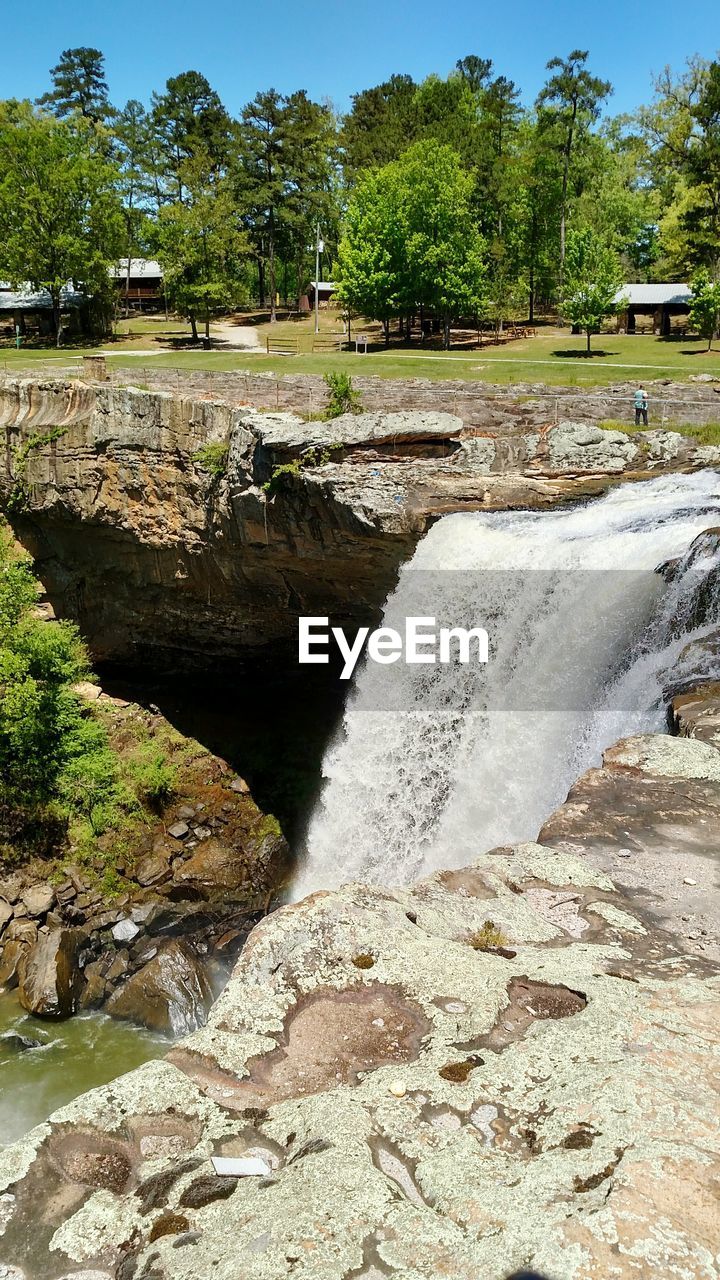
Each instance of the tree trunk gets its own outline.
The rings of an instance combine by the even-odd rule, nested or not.
[[[390,342],[390,322],[388,317],[383,320],[383,325],[385,342],[385,346],[388,347]]]
[[[194,312],[189,312],[188,319],[191,326],[191,333],[193,342],[198,342],[198,334],[196,318]]]
[[[53,322],[55,337],[55,346],[59,349],[61,345],[61,308],[60,291],[52,288],[51,294]]]
[[[125,302],[124,313],[126,317],[129,315],[129,293],[131,273],[131,246],[128,246],[128,256],[125,283]]]
[[[269,223],[269,242],[268,265],[268,284],[270,292],[270,319],[271,323],[275,323],[277,319],[276,304],[276,291],[277,287],[276,282],[275,257],[274,224],[274,212],[271,208]]]
[[[443,348],[446,350],[450,350],[451,346],[451,338],[450,317],[446,315],[443,318]]]
[[[211,345],[210,338],[210,315],[208,310],[206,310],[205,317],[205,328],[204,341],[203,345],[206,350],[209,350]]]
[[[264,309],[266,302],[265,276],[264,261],[262,257],[258,256],[257,262],[258,270],[258,281],[259,303],[260,308]]]
[[[563,276],[566,245],[567,194],[569,182],[569,173],[577,111],[577,102],[573,101],[573,107],[564,154],[561,207],[560,244],[560,271],[561,281]]]

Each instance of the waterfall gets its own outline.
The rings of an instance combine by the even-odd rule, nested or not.
[[[717,556],[715,539],[687,554],[691,541],[720,520],[720,476],[709,470],[693,475],[673,475],[618,487],[598,501],[557,511],[448,515],[437,522],[420,543],[385,605],[383,624],[403,632],[406,616],[435,617],[439,626],[485,627],[491,640],[488,665],[380,665],[367,661],[357,669],[342,726],[323,759],[324,787],[308,827],[305,852],[293,889],[293,897],[355,879],[377,884],[402,885],[438,867],[462,866],[493,846],[533,838],[579,774],[599,762],[602,750],[621,736],[665,728],[664,687],[684,648],[712,628],[696,622],[698,588]],[[662,563],[680,560],[671,572],[656,573]]]

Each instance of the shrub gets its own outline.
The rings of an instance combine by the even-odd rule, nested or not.
[[[324,381],[329,390],[329,395],[325,413],[326,419],[332,419],[348,413],[355,414],[362,412],[361,394],[353,388],[352,379],[346,372],[332,372],[324,375]]]
[[[165,754],[161,749],[151,742],[143,746],[129,762],[128,773],[138,798],[158,810],[165,806],[175,795],[177,784],[177,769],[169,763]]]
[[[215,479],[219,479],[226,476],[229,452],[229,442],[224,440],[219,442],[212,442],[204,446],[193,455],[193,461],[199,465]]]
[[[480,929],[470,936],[467,943],[476,950],[485,951],[506,946],[508,940],[502,931],[490,920],[486,920]]]

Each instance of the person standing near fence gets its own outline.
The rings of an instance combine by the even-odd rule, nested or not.
[[[648,395],[644,388],[641,386],[636,390],[634,398],[635,418],[635,426],[640,425],[641,421],[646,427],[648,424]]]

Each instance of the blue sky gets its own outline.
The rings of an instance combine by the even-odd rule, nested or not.
[[[190,68],[204,72],[233,114],[261,88],[274,87],[284,93],[304,86],[314,98],[329,99],[344,110],[352,93],[404,70],[419,79],[432,72],[446,74],[460,56],[471,53],[493,58],[497,71],[516,80],[529,103],[543,82],[545,61],[578,47],[590,49],[592,70],[615,84],[612,112],[629,111],[651,97],[651,76],[668,63],[678,69],[693,52],[713,58],[720,47],[720,3],[716,0],[652,0],[606,0],[590,4],[566,0],[445,0],[245,0],[113,0],[4,0],[0,97],[37,96],[48,87],[48,72],[62,48],[92,44],[105,52],[112,101],[120,105],[131,96],[146,101],[152,89],[162,87],[168,76]]]

